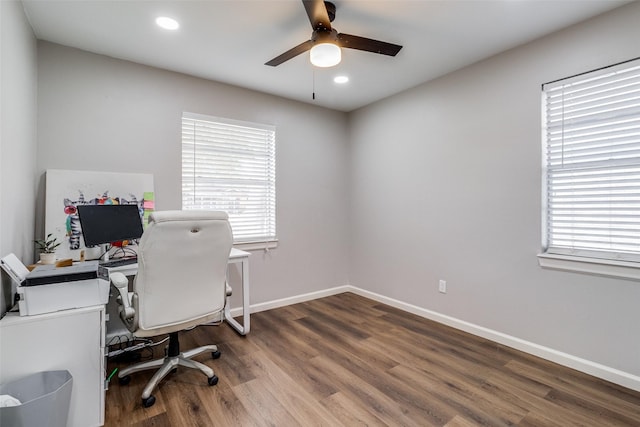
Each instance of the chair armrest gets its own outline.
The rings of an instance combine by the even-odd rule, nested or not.
[[[118,301],[120,305],[120,314],[123,320],[128,320],[133,318],[135,314],[135,309],[131,305],[130,298],[129,300],[128,283],[129,283],[127,277],[123,274],[118,272],[110,273],[110,280],[112,284],[116,287],[119,293]]]

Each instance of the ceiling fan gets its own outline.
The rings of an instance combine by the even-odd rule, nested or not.
[[[341,62],[341,48],[348,48],[392,56],[396,55],[403,46],[358,36],[340,33],[331,27],[331,22],[335,19],[336,6],[331,2],[319,0],[301,0],[304,6],[313,30],[311,39],[306,41],[265,63],[265,65],[276,66],[297,56],[302,53],[310,50],[310,57],[312,64],[321,67],[329,67]]]

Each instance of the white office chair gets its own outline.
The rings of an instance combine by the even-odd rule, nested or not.
[[[207,376],[209,385],[216,385],[219,379],[208,366],[190,359],[199,354],[210,351],[214,359],[219,357],[220,353],[215,345],[208,345],[180,353],[178,337],[178,331],[223,318],[227,294],[226,271],[233,238],[227,214],[223,212],[205,211],[163,211],[152,213],[138,248],[138,271],[133,283],[133,292],[128,293],[128,279],[121,273],[110,273],[111,283],[120,291],[118,299],[120,316],[127,327],[135,337],[145,337],[169,334],[168,352],[164,359],[143,362],[121,370],[118,375],[121,384],[128,384],[131,373],[159,367],[144,389],[142,395],[143,406],[148,407],[155,403],[155,398],[151,393],[159,382],[179,365],[200,370]]]

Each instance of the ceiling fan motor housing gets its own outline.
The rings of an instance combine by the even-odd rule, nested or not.
[[[330,23],[331,22],[333,22],[335,18],[336,12],[336,8],[335,4],[331,2],[325,1],[324,4],[326,8]]]
[[[314,45],[322,43],[333,43],[339,45],[338,40],[338,32],[334,29],[329,30],[323,29],[318,29],[313,32],[311,39]]]

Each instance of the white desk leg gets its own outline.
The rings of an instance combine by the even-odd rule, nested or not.
[[[243,334],[246,335],[250,330],[250,300],[249,295],[250,291],[249,280],[249,270],[248,257],[243,259],[242,264],[242,272],[243,302],[243,318],[244,330]]]
[[[242,290],[243,296],[242,312],[243,324],[241,324],[232,317],[229,304],[225,304],[225,319],[234,329],[242,335],[248,334],[250,330],[250,317],[249,278],[248,257],[241,258],[242,274]],[[227,281],[228,279],[228,271],[227,273]]]

